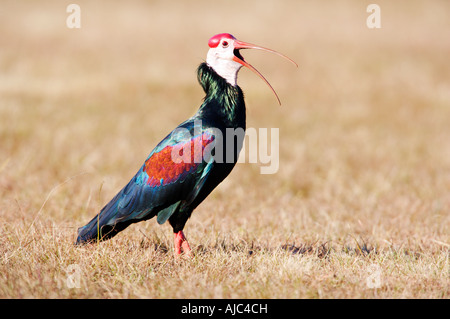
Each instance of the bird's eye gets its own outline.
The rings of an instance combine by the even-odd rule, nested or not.
[[[227,41],[223,41],[222,43],[222,47],[224,48],[228,47],[229,43]]]

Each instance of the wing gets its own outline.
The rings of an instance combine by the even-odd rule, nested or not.
[[[87,241],[100,237],[97,231],[105,226],[109,229],[115,228],[117,232],[125,228],[132,223],[151,218],[158,214],[158,222],[162,224],[182,205],[188,205],[194,200],[204,184],[214,164],[212,158],[203,157],[206,148],[215,140],[214,131],[210,129],[203,129],[200,124],[187,121],[174,130],[156,146],[137,173],[125,187],[85,226],[79,229],[79,236],[78,241]]]

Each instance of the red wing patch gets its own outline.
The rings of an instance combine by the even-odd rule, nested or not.
[[[147,184],[152,187],[161,186],[176,181],[178,177],[182,174],[198,167],[201,162],[202,164],[203,152],[206,146],[214,140],[214,136],[204,133],[189,140],[191,141],[170,146],[167,146],[157,153],[154,153],[145,163],[143,170],[149,177]],[[183,154],[186,150],[190,150],[190,154]],[[201,152],[199,151],[201,146]]]

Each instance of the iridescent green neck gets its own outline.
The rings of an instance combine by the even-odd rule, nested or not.
[[[198,67],[198,71],[197,77],[206,94],[205,98],[200,110],[213,107],[217,113],[221,113],[230,121],[234,121],[237,115],[243,111],[245,112],[245,105],[242,91],[238,85],[234,86],[228,83],[225,79],[220,76],[209,66],[205,63],[203,63]]]

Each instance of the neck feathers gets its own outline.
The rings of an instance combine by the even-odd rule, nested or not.
[[[245,106],[243,93],[239,86],[234,86],[227,82],[228,81],[216,73],[214,69],[205,63],[203,63],[198,67],[197,76],[199,82],[206,94],[201,109],[216,112],[222,114],[231,121],[238,113],[245,112]]]
[[[237,85],[235,86],[231,85],[227,80],[217,74],[212,67],[208,66],[206,63],[203,63],[198,67],[197,76],[199,82],[206,94],[205,101],[212,99],[218,100],[224,104],[232,104],[237,101],[242,93],[241,89]]]

